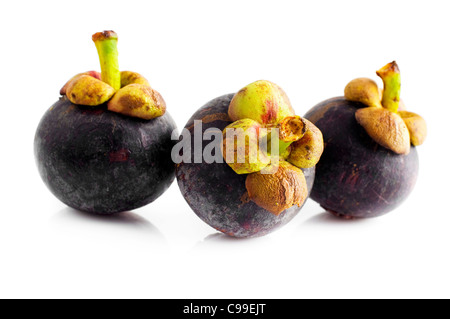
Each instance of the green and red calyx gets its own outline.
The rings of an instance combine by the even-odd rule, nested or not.
[[[223,156],[228,165],[238,174],[248,174],[246,185],[249,197],[255,203],[276,215],[295,205],[302,206],[307,197],[308,192],[305,178],[301,169],[315,166],[321,157],[323,150],[323,138],[321,132],[312,123],[296,115],[286,94],[278,85],[268,81],[257,81],[240,90],[231,101],[229,108],[229,117],[235,122],[225,128],[223,135]]]
[[[108,110],[125,115],[150,120],[159,117],[165,114],[166,106],[162,96],[155,90],[151,88],[147,80],[141,75],[135,72],[127,71],[120,71],[119,67],[117,46],[118,38],[116,33],[112,31],[105,31],[94,34],[92,38],[96,46],[100,61],[101,69],[101,73],[94,71],[82,73],[75,76],[67,82],[60,92],[62,95],[66,95],[69,100],[75,104],[89,106],[99,106],[107,103]]]
[[[359,109],[356,113],[356,119],[372,139],[382,146],[400,155],[405,155],[409,153],[411,145],[417,146],[423,144],[426,138],[427,132],[427,128],[424,119],[417,114],[399,109],[405,105],[400,99],[401,83],[400,69],[395,61],[377,71],[377,75],[383,80],[384,89],[380,90],[375,81],[365,78],[359,78],[352,81],[345,87],[345,96],[348,100],[364,104],[367,107]]]

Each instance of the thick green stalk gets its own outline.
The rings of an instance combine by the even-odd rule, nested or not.
[[[100,61],[101,67],[102,81],[112,86],[115,90],[119,90],[121,87],[121,76],[119,66],[117,45],[118,39],[117,34],[113,31],[105,31],[94,34],[92,38],[96,46],[98,53]]]
[[[377,71],[377,75],[381,77],[383,81],[384,85],[383,95],[382,100],[382,106],[390,111],[397,113],[398,109],[400,100],[401,82],[400,71],[396,62],[395,61],[388,64],[379,70]]]

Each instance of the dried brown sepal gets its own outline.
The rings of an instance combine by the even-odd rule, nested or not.
[[[279,166],[272,165],[264,170],[264,172],[270,172],[273,174],[263,174],[259,172],[248,175],[246,182],[246,186],[250,200],[273,214],[278,216],[284,211],[295,205],[301,207],[304,203],[308,195],[307,185],[305,177],[302,171],[298,168],[284,161],[279,163]]]
[[[114,88],[107,84],[89,75],[83,75],[76,76],[73,80],[69,82],[66,88],[66,96],[72,103],[80,105],[91,106],[97,106],[106,103],[115,93]]]
[[[399,111],[398,114],[404,121],[409,131],[412,145],[418,146],[423,144],[427,136],[427,126],[425,120],[419,115],[415,113],[406,111]]]
[[[410,151],[410,146],[411,144],[409,131],[404,121],[399,115],[384,108],[369,107],[367,108],[359,109],[356,113],[356,119],[360,125],[364,128],[370,137],[376,142],[382,146],[398,154],[407,155]]]
[[[128,116],[141,118],[146,120],[150,120],[164,115],[166,111],[166,105],[164,100],[158,92],[147,86],[140,84],[131,84],[119,90],[109,102],[108,105],[108,110]]]
[[[375,81],[368,78],[358,78],[353,80],[346,86],[345,91],[345,96],[347,100],[362,103],[370,107],[382,107],[379,89]]]
[[[303,138],[291,144],[291,152],[287,160],[292,164],[300,168],[309,168],[315,166],[319,161],[323,153],[324,149],[324,145],[322,132],[313,124],[309,120],[303,119],[306,124],[306,131]]]
[[[150,87],[150,85],[146,78],[144,77],[140,74],[135,72],[129,71],[122,71],[121,74],[121,84],[122,88],[131,84],[139,84],[144,85]]]
[[[285,118],[278,124],[279,134],[279,139],[285,142],[294,142],[299,140],[305,135],[306,131],[306,122],[299,116],[291,116]]]
[[[72,81],[76,79],[80,76],[82,75],[86,75],[91,76],[99,80],[101,80],[101,73],[96,71],[90,71],[86,72],[78,74],[70,79],[61,89],[60,92],[61,95],[66,95],[67,91],[67,88]]]

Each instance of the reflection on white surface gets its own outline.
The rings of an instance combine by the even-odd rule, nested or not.
[[[249,242],[256,241],[261,238],[255,237],[257,238],[238,238],[234,237],[221,233],[217,232],[219,233],[215,233],[211,234],[204,238],[205,239],[201,242],[212,243],[210,244],[217,243],[224,243],[239,244],[245,242]]]
[[[143,217],[132,212],[124,212],[112,215],[97,215],[79,211],[69,207],[66,207],[52,217],[51,223],[60,228],[69,227],[72,229],[76,228],[78,233],[83,234],[83,236],[97,236],[99,229],[103,232],[105,236],[112,235],[112,240],[117,240],[118,235],[123,236],[130,239],[133,238],[145,239],[154,244],[168,244],[162,233],[151,223]]]
[[[367,223],[371,220],[369,219],[346,219],[337,217],[328,212],[324,211],[324,212],[313,216],[302,223],[303,226],[308,225],[326,225],[324,224],[335,225],[341,224],[350,225]]]
[[[235,238],[219,232],[217,232],[207,236],[202,240],[197,243],[193,248],[193,252],[201,252],[214,250],[214,248],[220,247],[222,253],[231,252],[238,253],[242,252],[245,253],[249,253],[248,249],[252,248],[256,250],[258,246],[264,246],[264,242],[270,241],[270,236],[251,238]]]

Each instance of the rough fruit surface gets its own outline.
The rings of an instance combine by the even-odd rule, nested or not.
[[[176,174],[181,192],[187,202],[197,215],[205,222],[216,229],[231,236],[238,237],[255,237],[265,235],[288,222],[297,215],[301,208],[296,206],[291,207],[277,216],[270,212],[260,207],[249,199],[246,187],[246,181],[247,175],[240,175],[235,173],[232,168],[225,163],[215,163],[209,164],[204,161],[200,163],[182,163],[178,165]],[[204,133],[209,128],[214,128],[221,132],[233,122],[228,115],[228,108],[234,94],[230,94],[212,100],[196,112],[185,127],[193,134],[194,130],[194,120],[203,120],[202,129]],[[303,169],[309,191],[311,190],[314,179],[314,168]],[[191,140],[192,159],[195,157],[194,139]],[[211,141],[203,141],[202,151]],[[215,141],[220,151],[221,141]]]
[[[95,108],[75,105],[63,97],[49,109],[39,124],[34,142],[37,165],[44,182],[56,197],[69,206],[79,210],[102,214],[110,214],[139,208],[153,201],[161,195],[173,182],[175,166],[171,160],[171,150],[175,142],[171,140],[172,131],[177,128],[169,114],[149,121],[125,116],[107,111],[105,106]]]
[[[320,161],[316,167],[316,176],[311,198],[319,203],[326,209],[331,212],[346,218],[365,217],[376,217],[388,213],[402,203],[408,196],[414,188],[418,174],[419,162],[416,148],[412,146],[409,155],[399,155],[377,144],[356,121],[355,116],[356,111],[367,106],[359,103],[348,101],[343,96],[322,102],[309,111],[305,116],[321,130],[324,138],[325,150]]]

